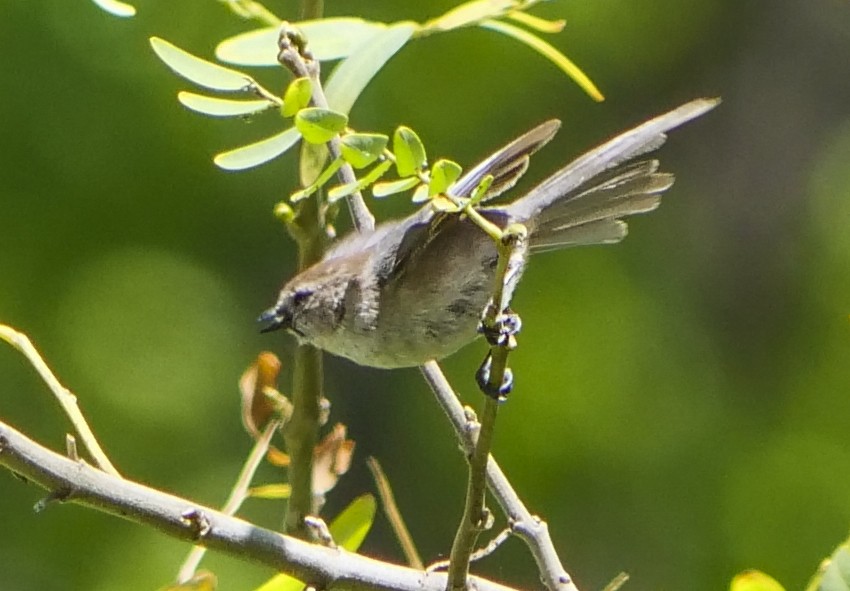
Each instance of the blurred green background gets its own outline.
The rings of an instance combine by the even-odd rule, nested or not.
[[[660,157],[679,178],[658,212],[631,221],[629,237],[622,245],[559,252],[534,259],[515,303],[525,323],[513,361],[518,388],[501,412],[494,453],[531,509],[546,518],[566,566],[583,590],[599,589],[623,569],[633,575],[627,589],[724,589],[733,574],[751,566],[771,573],[792,589],[800,588],[850,526],[850,6],[846,1],[556,0],[533,13],[568,19],[566,31],[551,39],[598,83],[608,100],[597,105],[537,54],[489,31],[465,30],[414,42],[393,59],[353,109],[354,126],[387,132],[403,122],[417,130],[432,152],[469,164],[547,117],[564,120],[557,139],[536,157],[525,186],[618,131],[696,96],[723,96],[722,107],[673,134]],[[293,342],[283,335],[259,335],[254,321],[295,267],[293,246],[270,211],[295,185],[293,156],[246,173],[226,173],[212,166],[211,155],[281,128],[273,116],[251,122],[211,120],[189,112],[176,103],[175,91],[189,87],[154,58],[146,38],[158,35],[207,57],[218,40],[248,28],[214,0],[137,1],[138,17],[116,20],[86,1],[44,0],[0,4],[0,320],[28,333],[66,386],[78,394],[96,433],[117,466],[129,477],[213,505],[221,505],[251,445],[240,425],[236,381],[259,350],[273,349],[286,361]],[[329,498],[328,516],[373,486],[363,460],[369,454],[380,458],[426,561],[446,556],[462,506],[466,472],[452,434],[416,370],[377,371],[328,358],[332,420],[346,423],[357,446],[355,465]],[[172,578],[189,547],[142,527],[72,505],[30,510],[43,493],[1,471],[0,481],[0,590],[154,589]],[[43,384],[18,352],[0,346],[0,417],[58,450],[68,425]],[[388,20],[431,18],[454,5],[451,0],[412,3],[327,0],[326,13]],[[539,586],[533,564],[521,542],[513,540],[474,570],[526,588]],[[273,573],[212,554],[205,564],[219,575],[222,589],[251,589]],[[484,348],[480,341],[445,363],[446,371],[467,402],[480,403],[472,378]],[[363,548],[374,556],[402,560],[382,517]],[[276,503],[250,500],[243,514],[273,528],[283,513]],[[407,206],[400,200],[375,205],[379,216],[399,215]],[[286,85],[280,70],[256,74],[273,90]],[[293,18],[293,2],[269,1],[271,9]],[[283,476],[266,467],[259,480],[277,482]]]

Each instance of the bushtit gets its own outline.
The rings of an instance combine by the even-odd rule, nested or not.
[[[465,216],[437,212],[429,203],[407,218],[381,224],[371,233],[353,233],[332,246],[322,260],[284,284],[276,304],[259,318],[267,323],[264,332],[285,327],[301,341],[367,366],[389,368],[413,366],[450,355],[475,338],[481,315],[491,296],[498,254],[493,240]],[[526,225],[531,253],[589,244],[614,243],[624,239],[628,227],[620,218],[656,209],[662,192],[673,184],[673,174],[658,172],[659,161],[652,159],[633,160],[662,146],[666,132],[712,109],[719,101],[701,98],[648,121],[594,149],[552,175],[523,196],[507,204],[478,208],[483,217],[503,228],[514,222]],[[494,176],[487,198],[510,188],[527,169],[529,156],[551,139],[561,124],[553,119],[521,136],[479,164],[448,189],[453,196],[468,197],[488,174]]]

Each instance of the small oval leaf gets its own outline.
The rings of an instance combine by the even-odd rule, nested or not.
[[[135,7],[129,4],[115,0],[93,0],[95,4],[104,10],[116,16],[125,18],[134,16],[136,13]]]
[[[313,107],[300,110],[295,117],[295,124],[301,134],[308,143],[321,144],[325,143],[345,129],[349,119],[345,114],[332,110]]]
[[[355,168],[360,169],[370,165],[383,155],[383,152],[387,145],[389,139],[387,135],[370,133],[353,133],[345,135],[341,139],[341,148],[343,158]]]
[[[254,85],[255,81],[247,74],[220,66],[197,57],[160,38],[150,37],[150,43],[154,51],[163,62],[177,74],[201,86],[217,90],[228,91],[238,91]]]
[[[242,170],[254,167],[269,161],[282,154],[296,143],[301,136],[297,129],[292,127],[276,135],[257,142],[218,154],[214,159],[216,165],[226,170]]]
[[[404,46],[418,28],[418,24],[411,22],[400,22],[380,31],[359,45],[350,56],[339,64],[330,75],[325,85],[325,93],[330,107],[344,113],[348,113],[362,92],[371,80],[390,58]]]
[[[251,115],[275,107],[275,103],[267,100],[238,100],[224,99],[202,95],[186,91],[178,92],[178,101],[191,110],[207,115],[217,117],[230,117]]]
[[[413,203],[421,203],[425,202],[429,200],[428,185],[424,184],[420,184],[415,190],[411,199]]]
[[[406,177],[414,174],[427,164],[427,159],[424,145],[416,133],[411,129],[401,125],[394,133],[393,140],[393,152],[396,158],[396,166],[399,176]]]
[[[460,176],[462,169],[460,165],[450,160],[440,159],[432,166],[429,187],[429,195],[432,196],[446,192],[448,189]]]
[[[782,585],[772,577],[758,570],[749,570],[738,574],[733,579],[730,586],[730,591],[785,591]]]
[[[408,190],[420,183],[420,179],[416,176],[397,180],[378,183],[374,184],[372,188],[372,193],[373,197],[379,198],[388,196]]]
[[[292,117],[300,110],[308,106],[312,96],[312,83],[308,77],[302,77],[294,80],[289,84],[284,94],[283,104],[281,112],[284,117]]]
[[[291,24],[298,28],[308,41],[308,47],[316,59],[324,61],[346,58],[363,42],[386,29],[386,24],[349,17],[339,17],[297,22]],[[218,60],[237,65],[260,66],[278,66],[278,39],[280,32],[280,26],[273,26],[247,32],[226,39],[217,46],[215,53]]]
[[[248,491],[249,497],[271,500],[286,499],[290,497],[291,493],[291,485],[284,483],[278,484],[270,484],[251,487]]]

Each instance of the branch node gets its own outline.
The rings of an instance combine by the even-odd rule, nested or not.
[[[505,402],[513,387],[513,374],[511,368],[505,367],[503,371],[502,381],[499,386],[495,386],[491,382],[492,352],[489,350],[484,360],[475,375],[476,381],[479,387],[484,394],[500,403]]]
[[[193,532],[193,539],[200,540],[206,537],[212,529],[212,524],[209,518],[204,512],[197,508],[192,507],[185,510],[180,514],[181,521],[185,525]]]
[[[79,456],[75,438],[72,434],[68,433],[66,435],[66,454],[69,459],[76,462],[80,462],[81,460]]]
[[[336,545],[325,521],[318,516],[308,515],[303,518],[303,522],[314,538],[317,541],[322,545],[331,548],[336,548]]]

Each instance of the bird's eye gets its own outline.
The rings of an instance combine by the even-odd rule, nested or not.
[[[295,305],[299,305],[303,303],[314,293],[310,290],[306,290],[302,289],[294,292],[293,297],[293,302]]]

